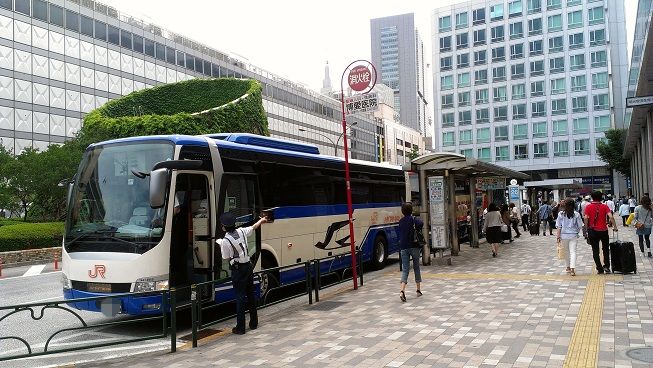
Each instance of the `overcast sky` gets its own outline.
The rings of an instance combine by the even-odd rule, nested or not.
[[[325,62],[329,60],[333,87],[339,86],[342,71],[353,60],[370,58],[370,19],[412,12],[426,48],[427,63],[431,63],[430,21],[432,9],[461,2],[457,0],[420,1],[416,0],[302,0],[262,0],[236,1],[188,0],[184,1],[160,0],[99,0],[120,11],[152,23],[205,44],[223,52],[229,52],[257,66],[319,91],[322,85]],[[637,0],[626,0],[626,19],[634,21],[627,23],[629,49],[632,43]],[[427,70],[427,76],[432,74],[432,70]]]

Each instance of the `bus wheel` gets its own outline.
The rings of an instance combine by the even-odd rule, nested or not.
[[[265,272],[261,273],[260,284],[261,304],[264,304],[269,301],[268,293],[274,288],[279,286],[279,271],[273,271],[271,272]],[[272,260],[271,256],[266,253],[263,253],[261,261],[261,267],[264,272],[267,269],[277,267],[275,262]]]
[[[372,268],[377,270],[384,268],[387,257],[387,243],[385,237],[381,235],[377,235],[374,241],[373,247],[372,264]]]

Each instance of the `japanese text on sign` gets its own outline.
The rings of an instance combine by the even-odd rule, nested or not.
[[[372,81],[372,74],[369,68],[365,66],[357,66],[350,71],[348,78],[348,83],[351,88],[355,91],[359,92],[367,89]]]
[[[505,177],[477,177],[476,188],[479,190],[488,190],[505,189],[506,185],[505,181],[506,181]]]
[[[353,96],[345,98],[345,103],[346,115],[351,115],[356,113],[365,112],[370,112],[378,110],[378,94],[375,92],[366,94]]]

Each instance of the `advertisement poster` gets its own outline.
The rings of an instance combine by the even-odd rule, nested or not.
[[[447,248],[445,228],[446,220],[444,184],[444,177],[440,176],[428,177],[428,184],[430,204],[431,243],[432,248],[439,249]]]

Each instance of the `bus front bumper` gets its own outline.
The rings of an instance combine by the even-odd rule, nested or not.
[[[125,314],[132,315],[155,314],[161,314],[162,295],[152,295],[150,296],[127,296],[69,303],[69,305],[79,310],[83,310],[95,312],[101,312],[107,315]],[[63,289],[64,300],[105,296],[111,296],[111,293],[95,293],[71,289]]]

